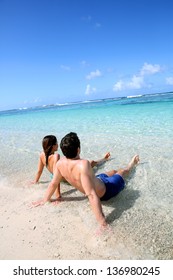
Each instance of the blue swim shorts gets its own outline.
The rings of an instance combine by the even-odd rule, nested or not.
[[[104,201],[108,200],[117,195],[120,191],[124,189],[125,185],[124,179],[118,174],[114,174],[113,176],[109,176],[103,173],[96,176],[98,178],[104,183],[106,187],[106,191],[104,195],[99,199],[103,201]]]

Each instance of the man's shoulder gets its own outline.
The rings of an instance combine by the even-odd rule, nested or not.
[[[59,155],[59,159],[56,164],[57,165],[62,165],[66,160],[66,158],[64,157],[60,157]]]
[[[87,164],[85,165],[90,164],[89,160],[85,159],[81,159],[79,160],[81,164]]]
[[[90,168],[91,166],[89,160],[85,159],[81,159],[79,163],[80,164],[82,169],[85,170]]]
[[[60,158],[56,163],[55,165],[55,169],[61,173],[63,169],[64,170],[65,170],[67,166],[67,163],[65,163],[65,159],[64,158]]]

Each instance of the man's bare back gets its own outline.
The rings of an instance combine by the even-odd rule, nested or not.
[[[88,178],[92,181],[92,184],[98,196],[98,197],[102,197],[104,195],[105,191],[105,186],[103,182],[97,178],[95,176],[91,167],[91,165],[89,161],[84,159],[76,158],[78,159],[67,159],[66,157],[62,157],[57,163],[55,168],[55,172],[54,174],[56,179],[56,173],[60,173],[62,177],[66,179],[68,182],[70,184],[86,195],[90,195],[87,192],[86,187],[83,183],[82,179],[83,179],[85,174],[87,174]]]

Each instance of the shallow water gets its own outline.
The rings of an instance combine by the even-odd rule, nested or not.
[[[97,174],[104,170],[115,169],[125,166],[134,154],[139,154],[141,159],[140,163],[127,181],[126,188],[120,195],[103,206],[105,212],[113,226],[120,236],[126,236],[127,230],[129,233],[129,240],[142,251],[144,246],[148,258],[173,258],[173,174],[172,170],[173,162],[173,93],[160,95],[142,96],[137,98],[115,99],[101,100],[97,102],[93,102],[74,104],[70,104],[66,106],[53,106],[49,108],[36,108],[25,110],[21,110],[0,112],[0,142],[1,148],[0,171],[0,186],[5,185],[13,187],[26,187],[28,180],[33,180],[37,167],[38,155],[42,149],[41,144],[42,138],[48,134],[52,134],[56,135],[59,141],[67,133],[71,131],[76,132],[81,140],[81,156],[90,159],[94,159],[101,158],[108,150],[111,154],[111,160],[107,162],[96,171]],[[50,177],[47,171],[45,170],[41,180],[49,181]],[[108,212],[113,204],[117,211]]]

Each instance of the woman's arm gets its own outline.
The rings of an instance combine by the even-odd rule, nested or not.
[[[34,182],[33,180],[32,183],[34,184],[38,183],[44,168],[44,165],[41,158],[41,156],[40,154],[38,165],[37,172],[35,178]]]

